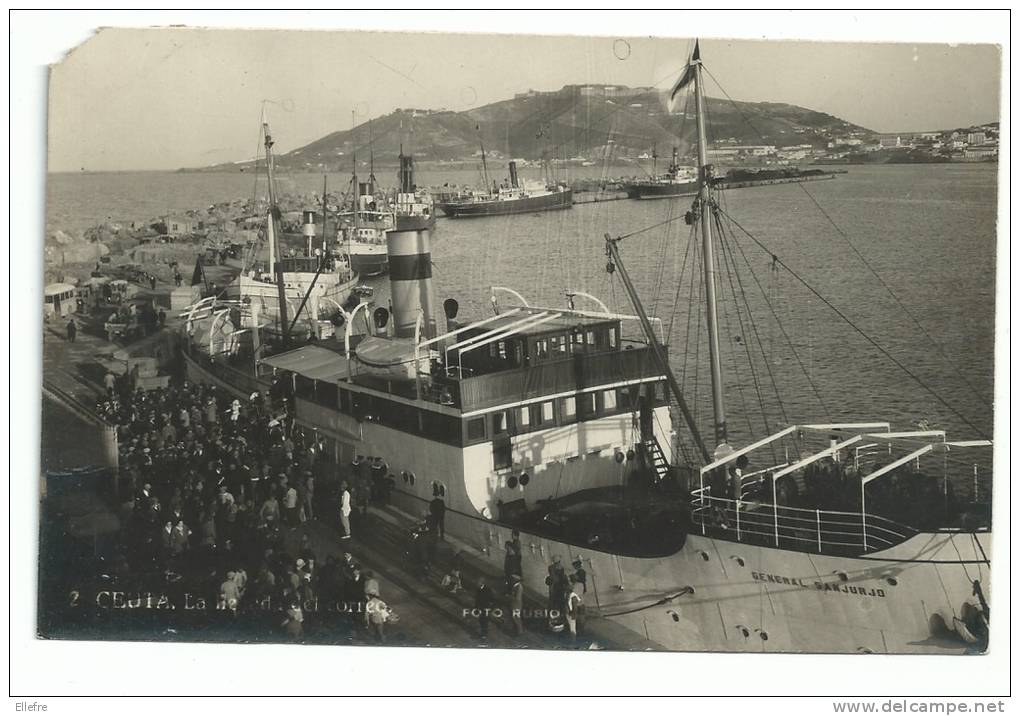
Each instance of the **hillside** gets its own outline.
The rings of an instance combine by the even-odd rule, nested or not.
[[[654,89],[571,85],[554,92],[531,92],[464,112],[401,109],[351,130],[338,131],[276,158],[280,167],[293,172],[348,169],[353,151],[362,159],[368,158],[370,140],[377,165],[393,165],[402,146],[420,161],[466,160],[478,155],[481,140],[490,155],[536,160],[544,155],[554,158],[634,157],[656,151],[666,157],[674,144],[686,149],[694,138],[693,113],[667,113],[663,94]],[[714,143],[824,146],[833,135],[872,135],[873,131],[850,124],[831,115],[788,104],[732,102],[724,99],[706,98],[710,137]],[[222,164],[207,170],[236,170],[244,165]],[[278,137],[286,136],[286,126],[273,127]]]

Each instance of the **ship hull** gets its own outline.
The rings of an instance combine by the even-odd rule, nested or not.
[[[381,253],[375,252],[353,252],[349,254],[352,268],[360,277],[372,277],[382,275],[388,271],[388,258],[383,245],[383,250]]]
[[[438,204],[440,209],[448,218],[463,218],[519,214],[565,209],[571,208],[573,204],[571,189],[570,190],[520,199],[466,202],[446,202]]]
[[[629,198],[642,200],[671,198],[696,195],[698,191],[697,182],[687,182],[683,183],[638,183],[627,185],[626,190]]]
[[[585,601],[592,614],[609,619],[663,650],[729,652],[896,653],[966,653],[977,648],[953,630],[953,619],[976,609],[973,579],[989,589],[990,532],[922,532],[887,550],[846,557],[757,545],[695,533],[685,535],[674,552],[651,557],[637,557],[597,550],[519,528],[524,551],[524,583],[532,599],[545,600],[547,567],[557,556],[565,566],[581,556],[590,586]],[[445,523],[447,537],[498,571],[503,565],[503,544],[511,539],[515,525],[494,520],[485,506],[512,496],[487,491],[492,481],[483,463],[491,464],[491,448],[476,451],[441,445],[370,422],[366,422],[298,400],[298,425],[333,439],[337,463],[347,466],[357,456],[384,456],[394,483],[393,504],[416,519],[427,509],[435,485],[442,484],[447,508]],[[553,483],[562,495],[590,485],[626,484],[628,463],[618,464],[610,450],[601,450],[603,456],[550,461],[552,476],[534,471],[532,500],[550,496]],[[250,392],[252,384],[237,385],[236,376],[208,370],[202,363],[186,356],[190,379],[211,381],[240,396]]]
[[[666,650],[724,652],[894,653],[966,653],[974,647],[941,625],[977,606],[968,574],[988,587],[988,565],[984,563],[990,540],[989,533],[921,533],[895,548],[860,558],[833,557],[690,535],[680,552],[661,558],[634,558],[595,551],[521,531],[520,538],[524,547],[524,582],[531,592],[545,594],[546,565],[557,555],[565,566],[581,556],[590,586],[585,601],[592,613],[608,618]],[[447,511],[446,530],[494,568],[502,569],[504,543],[512,538],[512,527],[483,519]],[[414,515],[426,507],[424,501],[401,491],[398,500]]]

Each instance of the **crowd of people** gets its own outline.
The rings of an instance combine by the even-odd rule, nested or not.
[[[344,545],[361,528],[370,503],[387,501],[386,464],[377,458],[341,471],[325,453],[326,445],[314,434],[310,440],[293,428],[288,395],[274,389],[239,401],[211,385],[174,381],[164,388],[147,391],[135,389],[129,377],[109,374],[104,381],[106,393],[97,403],[97,413],[117,431],[120,454],[121,529],[109,573],[120,578],[164,583],[219,617],[262,616],[271,630],[295,640],[304,639],[309,620],[316,621],[316,632],[361,629],[377,641],[385,640],[384,625],[397,619],[380,594],[379,580],[347,551],[340,558],[315,552],[307,530],[294,531],[308,520],[320,519]],[[445,502],[436,496],[410,535],[407,553],[413,564],[450,594],[473,593],[480,638],[487,637],[491,611],[498,604],[511,633],[524,633],[523,551],[518,533],[507,545],[503,584],[493,589],[482,581],[465,587],[458,565],[442,571],[435,564],[438,547],[445,539]],[[549,568],[548,624],[577,636],[587,582],[579,560],[568,575],[556,560]]]
[[[124,525],[114,565],[114,574],[148,574],[177,584],[178,589],[200,597],[207,608],[233,614],[252,611],[282,614],[281,628],[295,640],[303,637],[307,606],[314,603],[316,612],[347,613],[347,624],[370,626],[371,621],[353,616],[367,614],[368,602],[379,599],[377,581],[348,554],[342,559],[317,556],[306,533],[298,541],[292,531],[318,515],[332,515],[338,499],[348,539],[356,506],[363,515],[369,486],[352,479],[331,490],[330,478],[336,473],[324,458],[322,440],[305,440],[292,426],[286,402],[254,392],[247,401],[232,399],[212,386],[181,382],[151,391],[133,390],[129,378],[107,375],[105,381],[106,395],[96,404],[99,415],[116,428],[120,448],[121,520]]]

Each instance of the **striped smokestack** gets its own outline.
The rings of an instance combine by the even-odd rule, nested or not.
[[[317,233],[316,226],[316,214],[314,211],[306,210],[303,213],[303,230],[302,232],[305,237],[315,237]]]
[[[397,337],[414,337],[419,307],[424,315],[422,338],[431,338],[437,336],[432,287],[432,271],[430,241],[430,232],[427,226],[427,217],[409,216],[398,216],[396,228],[387,232],[387,245],[394,331]]]

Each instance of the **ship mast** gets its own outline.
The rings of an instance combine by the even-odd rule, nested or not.
[[[484,145],[479,132],[479,138],[483,172],[483,179],[485,183],[487,193],[491,194],[491,188],[489,184],[489,180],[487,170],[486,155]]]
[[[696,103],[699,174],[698,178],[699,188],[696,213],[700,214],[700,228],[701,232],[709,345],[715,438],[717,451],[727,443],[727,429],[723,396],[722,374],[716,301],[716,275],[711,224],[711,166],[708,162],[708,154],[704,104],[703,71],[699,47],[697,41],[689,63],[692,68]]]
[[[278,207],[274,179],[274,161],[272,149],[274,143],[271,136],[268,123],[263,117],[264,143],[266,152],[269,200],[269,221],[268,225],[270,262],[270,271],[275,275],[278,289],[278,309],[282,333],[282,340],[285,347],[289,344],[289,329],[287,317],[287,305],[283,261],[276,258],[280,252],[277,243],[280,230],[278,219],[280,212]]]

